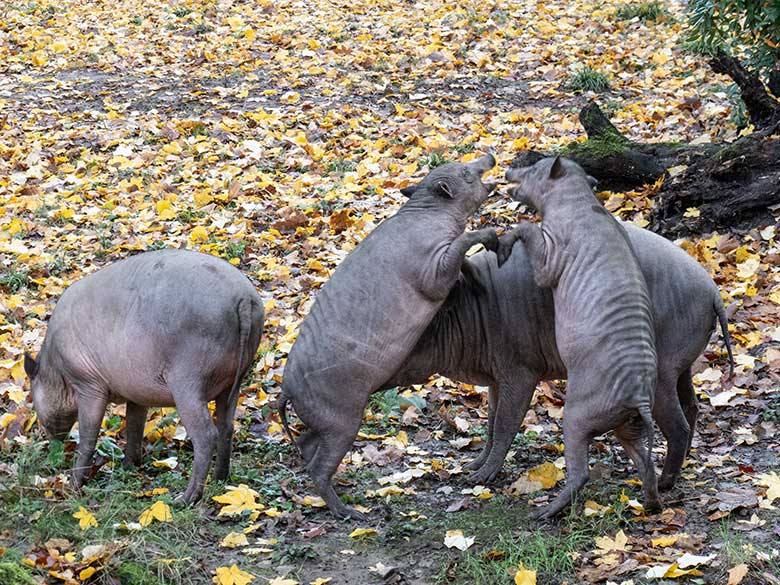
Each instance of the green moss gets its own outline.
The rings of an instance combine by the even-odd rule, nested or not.
[[[573,142],[566,146],[561,152],[562,155],[572,158],[602,158],[624,154],[630,147],[630,142],[623,137],[609,133],[603,133],[584,142]]]
[[[160,581],[153,575],[141,564],[133,562],[125,562],[118,568],[116,575],[119,578],[121,585],[159,585]]]
[[[37,585],[31,574],[22,565],[8,562],[0,563],[0,582],[4,585]]]

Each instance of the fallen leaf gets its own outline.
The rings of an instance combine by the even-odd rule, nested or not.
[[[595,537],[594,541],[598,549],[599,553],[614,551],[624,551],[628,550],[627,545],[628,539],[622,529],[616,533],[615,538],[605,537]]]
[[[473,545],[475,541],[475,537],[466,537],[461,530],[452,530],[445,533],[444,543],[447,548],[457,548],[458,550],[465,551]]]
[[[536,571],[527,569],[526,570],[521,562],[518,568],[517,572],[515,574],[514,581],[515,585],[536,585],[537,579]]]
[[[95,517],[88,511],[84,507],[80,507],[78,512],[77,512],[72,515],[74,518],[79,520],[79,526],[82,531],[86,530],[90,527],[98,527],[98,523]]]
[[[220,543],[220,546],[227,548],[234,548],[244,546],[248,546],[249,542],[248,542],[246,534],[242,532],[231,532],[224,537]]]
[[[255,579],[255,576],[249,573],[242,571],[235,564],[229,567],[219,567],[215,569],[216,576],[211,579],[217,585],[246,585]],[[297,582],[296,582],[290,585],[297,585]]]
[[[163,501],[159,500],[155,502],[147,509],[142,512],[139,518],[139,522],[143,527],[147,526],[156,520],[162,522],[172,522],[173,518],[170,507]]]
[[[350,538],[362,538],[369,537],[377,535],[377,530],[369,528],[355,528],[349,535]]]
[[[236,515],[244,513],[263,509],[265,507],[255,501],[259,494],[255,491],[251,489],[245,484],[240,484],[237,487],[227,486],[227,493],[211,498],[218,503],[226,505],[220,510],[219,515]]]
[[[748,573],[749,569],[747,564],[742,563],[732,568],[728,571],[728,580],[727,585],[739,585]]]
[[[543,489],[549,489],[555,486],[557,482],[565,478],[564,472],[552,463],[548,462],[533,468],[528,471],[528,479],[532,482],[536,482],[540,483]]]

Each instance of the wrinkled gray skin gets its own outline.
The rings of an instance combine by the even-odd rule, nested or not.
[[[26,354],[24,367],[31,382],[32,397],[39,419],[50,438],[64,440],[76,419],[79,424],[78,457],[73,470],[74,485],[80,488],[89,471],[106,404],[127,402],[125,466],[137,464],[142,452],[141,444],[148,406],[176,406],[194,449],[193,470],[183,501],[190,504],[200,499],[216,447],[217,457],[214,479],[226,479],[228,474],[234,416],[241,378],[249,368],[259,343],[264,317],[262,298],[241,272],[223,260],[209,255],[183,250],[163,250],[140,254],[107,266],[71,285],[58,301],[48,325],[46,336],[37,360]],[[210,400],[216,400],[216,429],[207,406]]]
[[[573,161],[557,157],[542,160],[526,169],[510,169],[506,180],[518,184],[510,192],[513,198],[536,208],[542,218],[541,226],[524,220],[504,239],[498,252],[499,265],[515,240],[522,239],[532,266],[536,284],[544,288],[551,288],[555,307],[555,331],[559,354],[568,373],[567,402],[563,424],[567,478],[565,487],[539,517],[548,518],[561,511],[588,480],[588,446],[594,436],[612,429],[638,469],[643,485],[645,510],[654,511],[660,508],[652,451],[654,430],[651,415],[655,399],[657,368],[653,314],[646,283],[625,231],[596,198],[586,173]]]
[[[356,437],[368,398],[396,371],[438,310],[458,278],[465,253],[478,242],[491,250],[497,247],[496,233],[491,229],[463,233],[467,222],[495,187],[484,184],[480,178],[496,164],[493,155],[487,155],[468,164],[451,163],[435,168],[419,185],[401,190],[409,199],[396,214],[383,222],[346,257],[320,292],[302,325],[285,367],[279,411],[286,428],[285,408],[289,400],[308,430],[296,442],[317,490],[335,516],[361,516],[343,504],[332,487],[331,478]]]
[[[522,242],[516,242],[505,264],[499,269],[495,253],[478,253],[464,262],[462,276],[402,367],[383,387],[388,388],[424,383],[430,376],[437,373],[466,383],[489,386],[488,436],[482,452],[468,467],[473,470],[469,479],[477,484],[492,481],[498,473],[529,407],[536,386],[540,380],[565,379],[567,374],[556,344],[554,305],[551,291],[535,285],[531,265]],[[658,365],[658,394],[653,415],[668,443],[667,455],[659,485],[661,489],[672,488],[692,440],[698,412],[690,368],[706,346],[719,319],[729,356],[731,352],[726,316],[717,287],[706,272],[691,256],[664,238],[631,224],[622,224],[637,255],[653,307]]]

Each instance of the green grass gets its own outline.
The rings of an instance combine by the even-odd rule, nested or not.
[[[327,172],[330,173],[343,174],[347,172],[355,171],[356,167],[352,162],[342,158],[338,158],[327,165]]]
[[[619,496],[625,485],[619,482],[609,483],[595,482],[585,488],[576,505],[568,509],[561,517],[551,524],[541,523],[530,519],[523,499],[514,499],[497,495],[487,502],[455,514],[445,514],[428,522],[430,540],[442,539],[442,525],[448,530],[461,528],[465,535],[477,537],[475,545],[463,553],[458,563],[454,582],[440,574],[438,582],[453,582],[457,584],[496,585],[510,582],[509,569],[515,569],[522,562],[525,567],[537,571],[537,583],[555,583],[575,578],[574,553],[593,548],[595,536],[613,535],[621,529],[627,530],[632,524],[632,515],[624,504],[619,503]],[[614,511],[601,517],[584,517],[581,506],[588,499],[595,499],[604,505],[609,501]],[[415,543],[421,537],[414,535]],[[627,493],[631,498],[637,495]]]
[[[239,259],[243,258],[246,249],[249,244],[245,241],[242,240],[237,242],[228,242],[225,246],[223,255],[229,259],[237,258]]]
[[[434,152],[420,158],[420,163],[422,166],[426,166],[432,169],[447,163],[450,162],[449,160],[439,153]]]
[[[0,286],[12,294],[16,293],[23,288],[27,288],[30,284],[29,269],[24,267],[15,266],[7,269],[4,273],[0,273]]]
[[[598,93],[603,92],[609,89],[610,85],[608,77],[602,72],[594,68],[584,66],[572,74],[567,84],[568,88],[574,91],[592,91]]]
[[[117,460],[113,468],[108,463],[78,491],[68,490],[64,494],[48,495],[39,478],[51,478],[68,471],[73,461],[73,443],[54,443],[50,446],[32,433],[30,443],[0,452],[0,462],[15,466],[15,475],[0,474],[0,533],[8,531],[13,537],[2,542],[8,549],[2,560],[10,563],[19,560],[51,539],[67,539],[76,555],[87,545],[116,543],[117,550],[104,569],[94,577],[92,583],[109,585],[121,576],[121,583],[132,585],[180,585],[211,582],[211,567],[216,563],[228,566],[234,562],[232,551],[219,548],[218,543],[227,533],[243,526],[233,521],[215,521],[216,511],[212,496],[224,493],[226,484],[248,483],[261,494],[260,500],[270,508],[282,494],[281,484],[299,491],[299,476],[278,461],[290,460],[292,446],[268,443],[239,432],[236,437],[236,448],[231,463],[231,478],[226,482],[208,481],[202,502],[193,507],[185,507],[174,501],[186,488],[191,468],[191,446],[187,443],[177,452],[164,439],[147,446],[141,468],[124,470]],[[173,519],[171,523],[154,522],[141,530],[127,530],[122,524],[137,522],[142,512],[158,499],[171,505]],[[156,451],[164,455],[174,452],[178,455],[179,465],[175,471],[161,470],[150,465]],[[91,512],[99,525],[82,531],[73,515],[82,506]],[[168,487],[169,493],[152,497],[136,496],[157,487]],[[45,570],[32,570],[37,577],[44,576]],[[247,567],[253,561],[245,560],[243,566]]]
[[[655,22],[663,17],[668,16],[668,12],[660,2],[653,1],[651,2],[645,2],[638,4],[623,4],[616,12],[616,17],[621,20],[632,20],[636,18],[644,22]]]

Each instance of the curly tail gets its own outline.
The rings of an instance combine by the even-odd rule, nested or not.
[[[728,318],[720,298],[715,298],[714,307],[724,340],[728,355],[730,368],[729,371],[729,379],[733,378],[735,365],[732,349],[730,336],[728,328]]]
[[[300,448],[294,439],[287,417],[287,406],[290,401],[282,392],[276,404],[276,410],[285,431],[290,441],[295,447],[301,457],[302,455]]]

